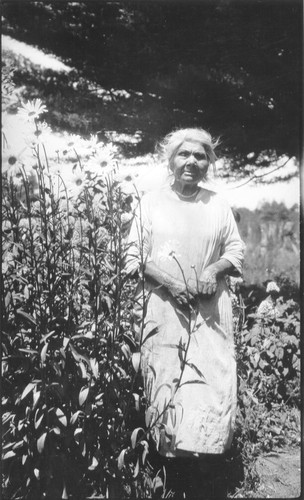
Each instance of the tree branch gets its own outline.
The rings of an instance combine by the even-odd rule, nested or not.
[[[292,158],[290,156],[283,164],[277,167],[271,171],[263,174],[255,174],[243,183],[237,186],[231,187],[227,189],[236,189],[243,186],[247,184],[254,179],[261,178],[274,172],[284,167]]]

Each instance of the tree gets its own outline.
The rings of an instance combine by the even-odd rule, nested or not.
[[[244,2],[232,0],[220,0],[197,2],[176,1],[172,2],[22,2],[4,2],[4,33],[9,33],[20,39],[52,51],[78,69],[81,75],[108,88],[119,88],[156,96],[155,105],[161,104],[162,118],[151,129],[151,133],[161,136],[176,126],[198,125],[209,128],[211,132],[224,138],[221,153],[234,158],[234,168],[238,169],[248,163],[267,166],[273,158],[282,155],[299,157],[301,106],[301,2],[297,0],[286,1],[282,0],[253,0]]]

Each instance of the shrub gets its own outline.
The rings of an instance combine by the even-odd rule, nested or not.
[[[236,422],[236,430],[231,453],[232,457],[241,456],[242,463],[244,468],[244,479],[238,492],[234,492],[233,497],[247,497],[258,487],[259,479],[255,466],[255,461],[260,454],[285,446],[289,447],[298,445],[300,441],[300,418],[299,414],[300,400],[300,332],[299,304],[292,300],[283,301],[281,296],[277,301],[274,315],[267,315],[265,310],[265,315],[249,314],[243,324],[239,321],[235,336],[238,372],[238,406]],[[244,303],[240,295],[239,307],[243,315]]]
[[[139,410],[139,395],[135,393],[135,375],[130,360],[134,346],[130,318],[134,285],[123,273],[123,245],[127,222],[130,218],[130,197],[123,194],[113,176],[86,170],[79,155],[75,167],[79,177],[74,183],[75,191],[70,194],[60,175],[54,174],[39,133],[43,129],[39,119],[44,110],[42,103],[38,101],[23,106],[23,113],[39,139],[32,146],[32,169],[13,155],[3,176],[3,197],[2,218],[3,222],[2,331],[3,367],[2,371],[3,449],[3,497],[9,499],[71,498],[76,499],[95,494],[113,497],[136,496],[134,482],[129,481],[129,472],[118,468],[117,459],[122,446],[129,442],[131,415]]]
[[[300,316],[299,309],[296,302],[290,300],[281,305],[276,318],[259,318],[254,314],[256,321],[249,329],[245,326],[239,336],[239,364],[242,376],[250,386],[255,397],[260,401],[271,407],[272,403],[285,402],[292,398],[299,403],[299,386],[290,392],[294,380],[299,382],[300,370]]]

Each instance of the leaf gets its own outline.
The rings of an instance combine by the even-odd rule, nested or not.
[[[143,428],[140,427],[133,430],[131,437],[131,445],[133,449],[135,448],[138,441],[138,434],[145,435],[145,432]]]
[[[26,319],[32,323],[36,326],[36,322],[34,318],[30,315],[21,309],[17,309],[16,313],[22,316]]]
[[[40,343],[45,342],[48,338],[56,333],[56,330],[54,330],[45,335],[41,338]]]
[[[16,454],[15,452],[11,450],[12,451],[8,451],[7,454],[6,452],[2,458],[2,460],[5,460],[13,457],[17,455]]]
[[[66,416],[60,408],[56,408],[56,410],[55,412],[58,419],[61,425],[62,424],[65,428],[67,425],[67,418]]]
[[[122,351],[124,355],[127,360],[131,360],[130,359],[132,355],[130,347],[125,343],[121,345],[121,351]]]
[[[156,372],[154,368],[151,364],[148,364],[148,366],[150,369],[153,375],[155,381],[156,377]]]
[[[256,352],[252,359],[252,363],[255,368],[257,367],[260,357],[260,353],[258,352]]]
[[[87,379],[88,373],[86,369],[86,365],[81,361],[78,361],[78,367],[80,371],[80,377],[84,379]]]
[[[77,419],[80,415],[84,415],[84,412],[80,410],[77,411],[71,416],[70,420],[70,424],[73,425],[77,420]]]
[[[206,381],[206,380],[203,374],[198,368],[195,364],[187,362],[186,360],[185,363],[185,364],[191,368],[195,371],[196,371],[197,374]]]
[[[147,441],[142,441],[143,447],[142,460],[142,464],[145,465],[146,458],[149,452],[149,445]]]
[[[61,500],[68,500],[69,497],[68,496],[67,489],[65,483],[64,484],[64,485],[62,493]]]
[[[260,369],[261,367],[262,371],[268,364],[266,361],[261,358],[260,357],[258,365]]]
[[[300,359],[296,356],[298,355],[294,354],[292,360],[292,364],[293,368],[297,371],[300,371]]]
[[[139,459],[138,457],[137,461],[134,471],[133,476],[135,479],[138,475],[139,471]]]
[[[164,344],[162,345],[163,347],[172,348],[178,349],[180,346],[177,344],[172,344],[168,343],[170,344]]]
[[[200,380],[189,380],[185,382],[182,383],[182,385],[181,383],[179,387],[182,387],[183,385],[190,384],[206,384],[206,381]]]
[[[50,432],[52,432],[57,435],[60,435],[61,433],[61,431],[59,427],[55,427],[53,428],[52,428]]]
[[[80,442],[82,432],[82,428],[77,428],[76,430],[75,428],[74,434],[74,438],[77,444],[81,443]]]
[[[40,411],[40,409],[37,409],[35,413],[34,421],[34,425],[35,429],[39,429],[38,428],[42,421],[44,417],[44,416],[43,412],[40,416],[38,416]]]
[[[95,470],[98,465],[98,461],[96,457],[94,455],[92,461],[92,462],[90,466],[89,465],[88,470]]]
[[[43,347],[41,351],[40,357],[41,357],[42,364],[46,363],[45,362],[47,350],[48,349],[49,343],[46,343]]]
[[[12,295],[11,292],[8,292],[5,297],[5,307],[7,308],[9,305],[12,299]]]
[[[284,355],[284,348],[280,346],[276,349],[275,353],[276,357],[280,360],[281,359],[283,359]]]
[[[121,470],[125,465],[125,455],[128,450],[127,449],[123,449],[119,455],[117,461],[118,459],[118,469]]]
[[[24,288],[23,293],[26,300],[28,300],[30,296],[29,290],[27,284]]]
[[[63,340],[63,345],[64,349],[66,349],[70,342],[70,338],[66,337],[64,337]]]
[[[157,490],[162,489],[163,489],[163,484],[162,479],[158,476],[157,476],[153,479],[152,484],[152,488],[154,492],[155,494]]]
[[[96,378],[94,379],[98,379],[99,373],[99,366],[98,361],[94,358],[90,358],[90,365],[92,370],[93,376]]]
[[[270,429],[270,430],[273,434],[280,435],[282,431],[282,429],[280,427],[276,426],[272,426]]]
[[[90,361],[88,357],[79,353],[78,352],[75,348],[70,341],[69,345],[73,356],[76,361],[79,362],[81,361],[85,363],[89,366],[90,365]]]
[[[88,396],[89,390],[89,388],[88,387],[84,387],[80,390],[79,395],[79,402],[80,406],[84,404]]]
[[[31,382],[25,387],[21,396],[21,400],[23,400],[36,386],[36,384]]]
[[[48,433],[44,432],[37,441],[37,449],[39,453],[42,453],[43,449],[44,449],[45,441],[47,434]]]
[[[136,352],[132,354],[132,362],[135,372],[138,373],[140,365],[140,360],[141,356],[140,352]]]
[[[140,409],[140,399],[138,394],[134,393],[133,392],[133,396],[135,401],[135,407],[136,411],[139,411]]]
[[[107,305],[109,312],[111,312],[112,306],[112,302],[109,296],[108,295],[104,295],[104,297],[103,298]]]
[[[297,348],[299,341],[295,335],[289,335],[288,338],[288,342],[295,345]]]
[[[151,337],[157,334],[159,330],[158,331],[158,327],[156,327],[150,331],[145,337],[142,343],[142,345]]]
[[[169,438],[171,441],[173,434],[173,429],[169,426],[170,425],[162,424],[165,432],[165,436]]]
[[[159,392],[165,387],[166,387],[170,390],[167,392],[171,393],[173,389],[173,387],[168,383],[164,383],[160,385],[156,391],[154,395],[154,401],[155,401],[157,397]]]
[[[13,449],[14,450],[18,450],[20,447],[21,449],[24,444],[23,438],[20,442],[19,440],[18,442],[14,444]]]
[[[37,355],[40,353],[36,350],[32,349],[19,348],[19,350],[18,348],[19,352],[23,352],[27,354],[32,354]]]
[[[36,406],[40,398],[41,392],[42,391],[34,391],[33,396],[33,405],[32,409],[34,409]]]

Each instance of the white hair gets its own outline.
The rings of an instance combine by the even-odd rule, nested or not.
[[[215,162],[217,158],[214,151],[216,147],[219,143],[219,139],[214,140],[209,132],[201,128],[186,128],[176,130],[166,135],[164,139],[158,144],[157,149],[158,152],[162,158],[168,161],[170,165],[175,156],[176,153],[180,146],[186,141],[192,141],[200,143],[204,148],[209,162],[215,167]]]

